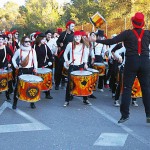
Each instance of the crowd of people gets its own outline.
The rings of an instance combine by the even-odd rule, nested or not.
[[[23,36],[19,42],[19,31],[16,30],[12,31],[7,31],[0,34],[0,66],[1,74],[6,71],[12,70],[12,78],[8,82],[8,88],[5,92],[7,101],[11,101],[10,94],[14,92],[13,103],[12,109],[17,109],[18,95],[17,97],[19,75],[27,74],[36,75],[38,68],[48,68],[52,70],[52,81],[55,89],[59,92],[59,88],[66,88],[66,92],[64,106],[65,107],[69,106],[74,96],[71,91],[73,86],[72,79],[72,72],[75,72],[79,75],[87,76],[86,72],[84,74],[82,71],[86,71],[90,68],[94,71],[98,70],[99,74],[95,84],[97,85],[96,90],[100,92],[105,92],[105,88],[109,88],[111,92],[111,96],[114,101],[114,106],[120,107],[121,117],[118,123],[122,123],[129,119],[129,105],[132,98],[132,105],[137,107],[138,105],[136,98],[132,94],[132,88],[135,78],[138,78],[141,85],[142,97],[145,108],[147,122],[150,123],[150,59],[149,55],[150,49],[150,30],[143,30],[144,24],[144,15],[138,11],[131,19],[133,29],[126,30],[119,34],[113,34],[111,39],[107,39],[104,31],[99,29],[95,32],[88,33],[82,30],[78,31],[74,31],[75,27],[75,21],[68,21],[66,24],[66,30],[62,31],[59,27],[56,32],[52,32],[50,29],[43,33],[39,31],[34,32],[27,36]],[[89,95],[83,94],[76,95],[83,97],[83,103],[86,105],[92,105],[89,101],[90,98],[98,99],[93,92]],[[46,91],[44,91],[46,99],[53,99],[50,93],[50,89]],[[30,105],[32,109],[36,108],[35,103],[31,101]],[[119,100],[120,94],[122,96],[120,104]],[[88,81],[86,80],[82,82],[85,85]],[[66,75],[62,72],[66,69]],[[80,73],[76,72],[76,71],[81,71]],[[88,87],[90,92],[90,87]]]

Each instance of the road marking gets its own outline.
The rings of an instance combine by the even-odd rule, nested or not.
[[[146,146],[150,147],[150,141],[148,140],[147,140],[141,136],[137,135],[139,134],[134,133],[134,131],[128,127],[122,124],[118,124],[118,121],[108,114],[103,110],[97,107],[92,105],[93,106],[88,106],[90,107],[97,112],[102,115],[102,116],[118,126],[119,127],[120,127],[130,135],[137,139],[138,140],[142,143],[148,145]],[[78,99],[82,100],[82,98],[80,97],[75,97]]]
[[[50,130],[50,128],[45,125],[34,118],[30,116],[24,112],[18,109],[14,110],[15,112],[23,117],[31,123],[16,124],[2,125],[0,125],[0,133],[16,132],[27,131],[45,130]],[[9,103],[5,101],[0,108],[0,116],[6,108],[9,108],[13,110],[12,107],[13,106]]]
[[[102,133],[99,137],[94,144],[94,146],[124,146],[126,140],[128,136],[128,134],[122,133]]]

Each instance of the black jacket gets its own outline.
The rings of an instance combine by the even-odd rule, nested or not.
[[[132,30],[125,30],[125,31],[121,33],[112,39],[100,40],[96,40],[97,43],[101,43],[103,44],[110,45],[121,42],[124,42],[124,45],[126,49],[126,56],[137,55],[138,55],[138,40],[136,36],[135,35]],[[149,56],[149,52],[150,36],[150,32],[149,30],[145,30],[141,43],[141,55],[144,55]],[[140,36],[140,34],[142,29],[135,29]]]

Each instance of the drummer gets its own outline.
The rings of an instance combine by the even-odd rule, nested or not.
[[[93,44],[93,48],[95,56],[95,62],[99,63],[103,63],[104,60],[103,59],[105,52],[106,54],[107,49],[106,45],[99,43],[94,42]],[[104,86],[104,76],[99,76],[98,84],[98,88],[100,92],[104,92],[103,88]],[[99,30],[95,33],[97,38],[98,39],[102,39],[100,40],[105,39],[104,32],[103,30]]]
[[[37,57],[38,64],[38,68],[44,68],[42,67],[46,68],[50,68],[50,67],[52,64],[52,53],[48,46],[44,43],[46,43],[46,35],[44,33],[40,33],[37,37],[35,43],[35,49]],[[45,98],[48,99],[53,99],[53,98],[50,94],[50,90],[49,90],[45,92]]]
[[[28,74],[35,74],[33,73],[37,71],[37,59],[35,50],[31,47],[31,41],[29,37],[27,36],[26,36],[22,38],[21,43],[20,49],[17,50],[14,55],[12,59],[12,62],[15,68],[15,69],[19,69],[19,71],[18,75],[19,77],[19,75]],[[12,108],[15,109],[17,108],[17,104],[18,98],[17,98],[18,82],[18,77],[17,78],[17,83],[15,87],[14,94],[14,100]],[[34,103],[30,103],[30,105],[32,109],[36,108],[35,104]],[[19,66],[18,66],[16,61],[19,56],[20,63],[19,61]]]
[[[68,81],[66,91],[65,101],[64,106],[65,107],[69,105],[69,101],[71,100],[70,89],[70,73],[73,71],[86,69],[88,68],[87,61],[88,61],[89,49],[85,44],[82,39],[82,33],[79,31],[75,31],[74,34],[74,38],[73,42],[70,42],[67,46],[64,53],[64,58],[66,66],[69,67],[68,72]],[[88,97],[86,96],[84,96],[83,99],[83,103],[87,105],[91,105],[92,104],[88,101]],[[68,53],[70,56],[70,60],[68,60]]]
[[[6,56],[7,56],[7,53],[11,58],[13,55],[13,54],[9,47],[5,45],[4,46],[4,42],[5,36],[4,35],[0,35],[0,69],[7,69],[11,67],[11,63],[9,63]],[[9,92],[9,88],[8,86],[8,91],[6,91],[6,96],[7,100],[10,100]]]

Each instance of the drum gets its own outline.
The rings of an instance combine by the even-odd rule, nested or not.
[[[96,91],[96,87],[98,79],[99,73],[99,71],[91,68],[87,68],[87,72],[88,71],[92,72],[92,90],[95,91]]]
[[[134,98],[138,98],[142,97],[142,94],[140,84],[138,78],[136,77],[134,81],[134,83],[132,87],[132,92],[131,97]]]
[[[37,71],[36,75],[42,78],[43,80],[41,87],[42,92],[43,91],[47,91],[51,89],[52,89],[52,70],[48,68],[38,68]]]
[[[8,75],[7,70],[0,69],[0,92],[5,91],[9,90],[8,89]]]
[[[12,69],[8,69],[8,81],[9,81],[13,80]]]
[[[92,72],[86,71],[73,71],[72,73],[71,71],[70,80],[71,78],[70,85],[71,94],[77,96],[88,96],[92,94],[93,93],[92,88],[93,88],[92,85]]]
[[[18,84],[18,98],[23,101],[30,102],[35,102],[40,100],[40,95],[42,80],[43,82],[42,78],[38,77],[39,76],[25,74],[24,75],[20,75],[19,77]]]
[[[94,64],[93,68],[99,71],[99,76],[104,76],[105,74],[105,64],[103,63],[94,63]]]

